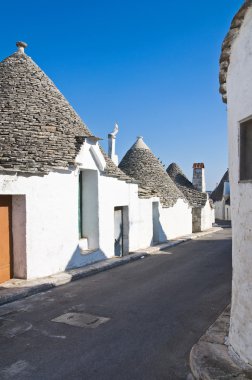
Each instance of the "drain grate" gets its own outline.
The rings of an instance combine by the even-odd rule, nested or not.
[[[97,316],[86,313],[78,313],[70,312],[62,315],[56,318],[52,319],[52,322],[68,324],[69,325],[77,327],[90,328],[95,328],[102,324],[107,323],[110,319],[111,318],[101,317]]]

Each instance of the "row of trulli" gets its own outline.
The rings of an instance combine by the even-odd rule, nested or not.
[[[198,198],[205,200],[193,205],[185,193],[165,171],[160,163],[140,138],[128,152],[118,167],[109,156],[104,153],[99,144],[99,139],[87,127],[53,83],[25,52],[26,44],[19,41],[17,51],[0,63],[0,272],[0,282],[6,281],[13,277],[27,279],[44,276],[97,261],[108,257],[125,255],[138,249],[192,232],[192,207],[205,207],[206,195],[197,194]],[[208,227],[200,225],[199,229]],[[111,155],[115,154],[112,148]]]

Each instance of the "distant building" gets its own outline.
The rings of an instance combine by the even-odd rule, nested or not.
[[[167,173],[171,178],[183,194],[188,201],[192,209],[192,231],[195,232],[203,231],[211,228],[214,221],[214,211],[212,203],[209,199],[208,194],[206,193],[204,168],[204,164],[193,164],[193,173],[194,185],[190,182],[181,169],[176,163],[171,163],[167,169]]]
[[[227,170],[222,178],[220,182],[211,194],[210,197],[214,203],[215,211],[215,218],[218,220],[231,220],[231,214],[230,193],[229,174],[228,170]]]
[[[242,360],[252,365],[252,0],[246,0],[233,20],[230,29],[223,43],[220,61],[220,90],[224,102],[227,103],[228,121],[229,167],[229,176],[231,191],[231,200],[233,235],[233,269],[232,292],[231,322],[230,326],[229,339],[232,348]]]

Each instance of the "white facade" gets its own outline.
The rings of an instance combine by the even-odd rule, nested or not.
[[[224,220],[231,221],[231,206],[227,204],[226,203],[224,197],[222,200],[214,202],[215,212],[215,218],[219,220]]]
[[[231,200],[233,231],[233,272],[232,295],[231,325],[230,330],[230,342],[233,348],[242,359],[252,365],[252,181],[239,181],[239,137],[240,123],[245,120],[252,118],[252,9],[249,8],[240,31],[232,46],[230,64],[228,71],[227,82],[228,115],[229,135],[229,169],[231,189]]]
[[[12,195],[12,220],[14,271],[14,277],[21,278],[32,278],[45,276],[71,268],[81,266],[96,261],[114,256],[114,207],[122,207],[124,216],[123,245],[124,254],[163,241],[187,234],[192,233],[192,218],[191,209],[188,204],[180,198],[172,208],[162,208],[158,198],[138,199],[138,185],[123,181],[116,178],[108,177],[102,174],[106,164],[103,156],[96,142],[91,139],[87,139],[76,160],[77,168],[67,171],[54,171],[46,175],[0,174],[0,195]],[[82,236],[79,235],[79,175],[82,170]]]
[[[212,228],[212,226],[215,221],[215,212],[214,208],[211,207],[209,200],[207,200],[206,204],[201,210],[201,231],[205,231],[211,228]]]

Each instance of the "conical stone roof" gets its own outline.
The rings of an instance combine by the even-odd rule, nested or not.
[[[164,207],[171,207],[176,203],[178,199],[186,199],[181,192],[166,173],[163,167],[159,161],[144,142],[142,137],[139,137],[135,144],[128,151],[119,164],[119,168],[129,176],[135,179],[140,184],[139,191],[139,196],[143,198],[149,198],[153,196],[159,196]]]
[[[86,137],[92,136],[92,134],[65,98],[47,76],[24,51],[25,43],[17,43],[19,50],[0,63],[0,170],[11,170],[19,172],[38,173],[47,173],[54,169],[66,169],[75,164],[75,159]],[[130,179],[103,153],[107,165],[104,174],[125,180]]]
[[[175,163],[171,163],[173,164],[170,164],[166,171],[167,173],[181,191],[184,195],[188,201],[192,208],[193,207],[204,207],[207,201],[207,194],[205,193],[200,192],[194,188],[193,184],[191,183],[182,171],[180,167]]]
[[[228,169],[223,176],[217,187],[215,189],[211,194],[210,197],[214,202],[219,201],[221,201],[223,197],[224,187],[224,182],[229,182],[229,174]]]
[[[91,136],[91,133],[68,102],[42,70],[25,53],[18,51],[4,60],[0,64],[0,169],[13,169],[18,171],[39,172],[47,172],[54,168],[66,168],[73,164],[78,153],[84,137]]]

